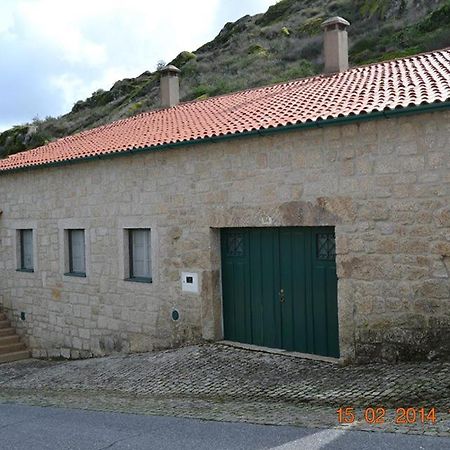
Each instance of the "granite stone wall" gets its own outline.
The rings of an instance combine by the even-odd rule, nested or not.
[[[144,351],[208,339],[222,338],[219,231],[221,227],[334,225],[336,230],[340,348],[344,360],[353,362],[445,358],[450,356],[450,117],[447,111],[231,140],[38,169],[0,175],[0,301],[35,356],[87,357],[112,353]],[[151,227],[153,283],[126,282],[126,261],[125,228]],[[85,228],[87,278],[64,276],[64,229]],[[17,231],[21,228],[33,228],[35,241],[35,273],[17,272]],[[198,272],[200,288],[199,294],[181,292],[181,271]],[[180,313],[180,320],[173,321],[170,314],[175,307]]]

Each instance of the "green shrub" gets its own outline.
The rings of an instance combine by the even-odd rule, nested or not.
[[[314,7],[312,8],[307,8],[303,10],[303,12],[304,16],[308,18],[312,18],[317,16],[323,12],[321,8]]]
[[[16,126],[0,134],[0,158],[3,158],[13,154],[44,145],[50,140],[50,136],[38,127],[44,122],[40,120],[34,120],[33,125],[24,125]]]
[[[324,20],[324,18],[320,16],[316,17],[306,20],[298,29],[300,33],[309,36],[313,36],[322,33],[321,23],[322,24]]]
[[[292,5],[296,3],[297,0],[280,0],[275,4],[269,7],[266,13],[260,18],[255,21],[256,25],[267,26],[277,22],[281,20],[286,17],[287,13]]]
[[[203,94],[195,98],[195,100],[204,100],[210,97],[209,96],[209,95],[205,93],[206,94]]]
[[[137,112],[142,109],[143,103],[141,102],[137,102],[130,105],[129,109],[129,113],[132,114],[136,113]]]
[[[247,54],[252,55],[257,54],[255,55],[265,56],[268,54],[268,50],[260,45],[256,44],[252,44],[254,45],[250,45],[247,50]]]
[[[426,36],[423,40],[423,45],[424,51],[428,51],[433,50],[437,48],[445,48],[450,46],[450,27],[444,27],[434,31]]]
[[[281,82],[307,77],[315,74],[315,71],[311,62],[305,60],[301,60],[301,61],[294,65],[289,66],[283,70],[279,71],[281,72],[270,81],[275,82],[273,83]]]
[[[357,41],[351,46],[350,53],[357,54],[363,52],[367,50],[374,49],[379,42],[379,40],[378,36],[372,37],[374,36],[368,36],[370,37],[365,37]]]
[[[359,65],[368,64],[400,58],[410,56],[421,52],[424,50],[420,47],[412,47],[400,50],[395,50],[378,54],[371,53],[367,51],[367,53],[363,52],[359,55],[361,59],[357,61]]]
[[[450,0],[445,5],[427,15],[417,26],[417,30],[422,33],[425,33],[436,30],[436,29],[441,27],[446,28],[450,27]]]
[[[76,102],[72,108],[71,112],[75,112],[73,113],[80,111],[86,107],[86,103],[82,100],[80,100]]]
[[[177,68],[181,68],[182,67],[190,61],[196,59],[196,55],[194,53],[187,51],[183,51],[172,61],[168,64],[171,64],[177,67]]]
[[[182,68],[182,72],[181,75],[184,79],[189,78],[196,76],[199,72],[199,65],[196,59],[191,59],[190,61],[185,64]]]
[[[188,97],[193,98],[197,98],[207,95],[205,96],[209,96],[210,88],[210,86],[206,84],[202,84],[195,86],[192,90],[192,92],[190,96]]]
[[[235,91],[241,86],[238,80],[232,80],[217,77],[209,79],[208,82],[195,86],[187,96],[185,96],[189,99],[202,99],[223,94]]]

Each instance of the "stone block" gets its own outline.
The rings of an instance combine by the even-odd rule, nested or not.
[[[450,296],[450,288],[449,284],[447,280],[441,280],[432,279],[421,282],[418,286],[415,287],[414,291],[416,298],[439,299],[448,299]]]
[[[68,348],[61,348],[61,357],[68,359],[72,358],[71,357],[71,350]]]
[[[435,211],[433,214],[435,222],[438,227],[450,227],[450,207],[444,207]]]

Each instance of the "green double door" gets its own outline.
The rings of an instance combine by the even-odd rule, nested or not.
[[[339,357],[337,302],[337,278],[336,274],[334,229],[330,227],[284,227],[280,228],[237,228],[221,230],[222,278],[224,336],[226,340],[307,353],[335,357]]]

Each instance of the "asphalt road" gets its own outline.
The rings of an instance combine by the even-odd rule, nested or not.
[[[0,449],[17,450],[33,450],[50,449],[54,450],[77,449],[99,450],[104,449],[155,449],[167,450],[182,449],[203,450],[240,449],[244,450],[269,449],[284,450],[305,449],[309,450],[324,449],[375,449],[379,450],[414,449],[450,449],[450,438],[330,429],[326,430],[280,426],[271,426],[236,423],[217,422],[169,417],[124,414],[7,404],[0,404]]]

